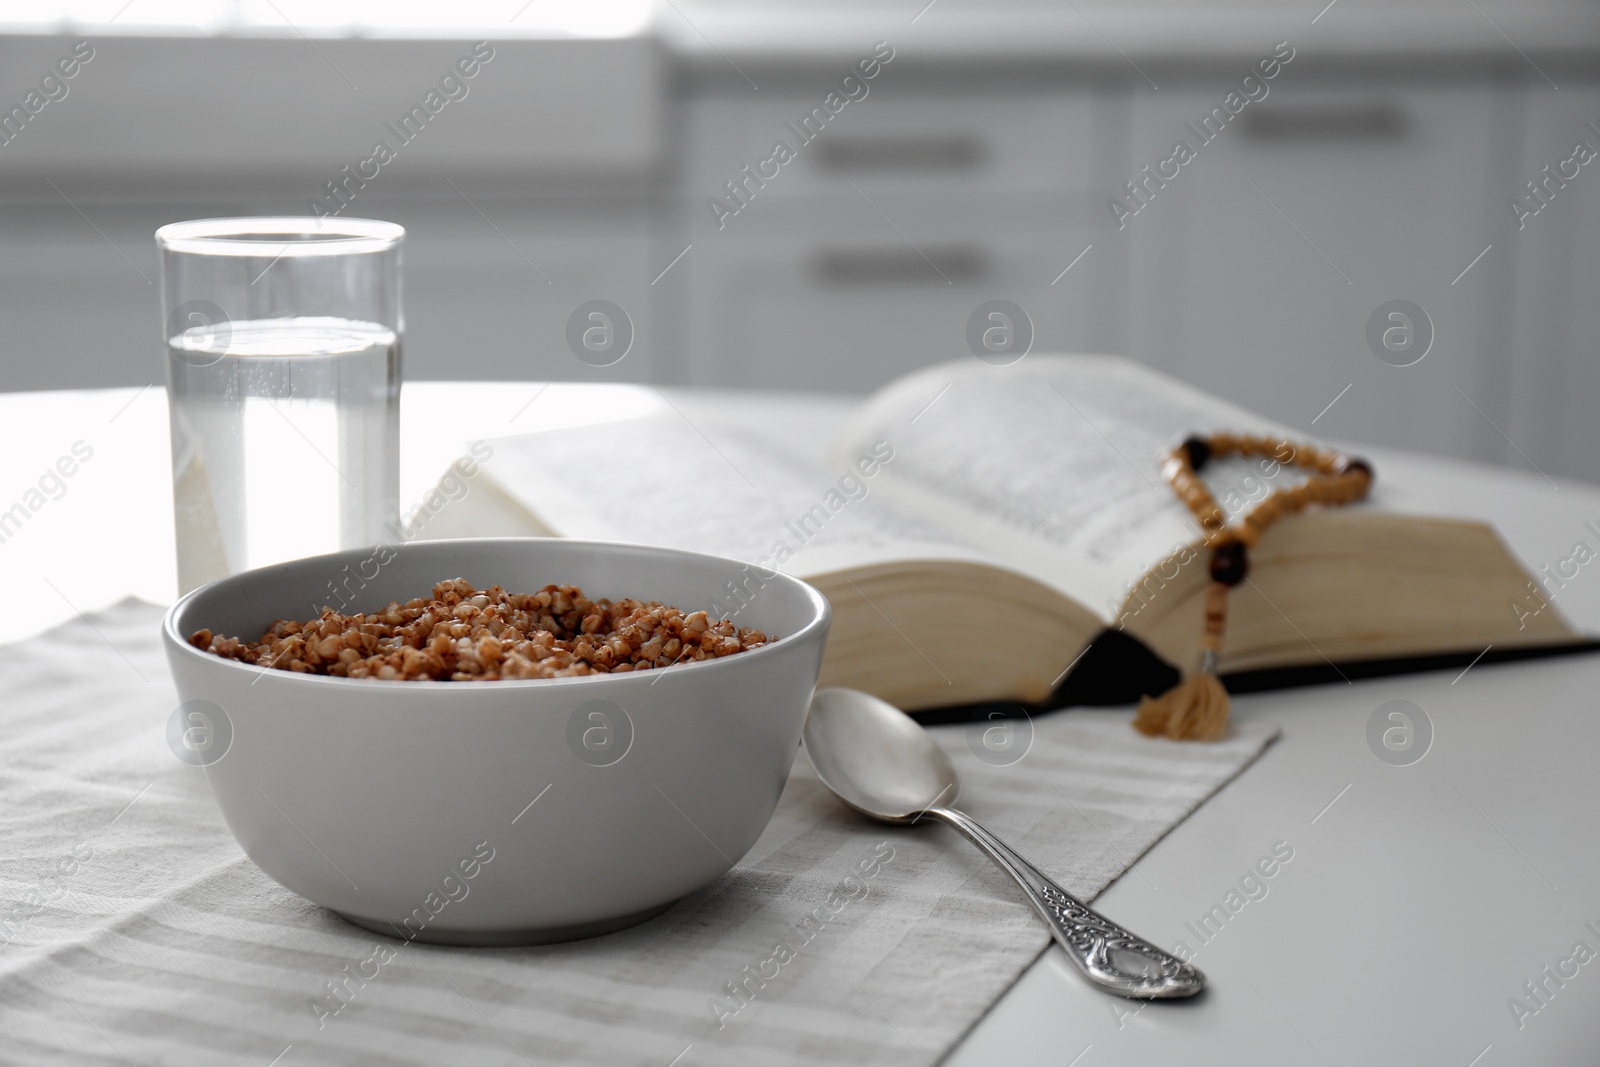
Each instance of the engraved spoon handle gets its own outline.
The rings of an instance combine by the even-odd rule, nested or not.
[[[1140,999],[1176,998],[1194,995],[1205,986],[1202,972],[1108,920],[1075,898],[973,819],[954,808],[934,807],[924,813],[960,830],[997,865],[1016,881],[1040,916],[1046,921],[1056,941],[1091,982],[1115,994]]]

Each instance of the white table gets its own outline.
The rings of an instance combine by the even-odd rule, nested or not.
[[[1241,697],[1234,714],[1279,723],[1284,735],[1259,761],[1159,844],[1096,901],[1098,907],[1165,946],[1186,942],[1212,983],[1198,1002],[1142,1007],[1091,991],[1052,948],[991,1011],[947,1061],[954,1065],[1029,1063],[1091,1067],[1114,1063],[1257,1064],[1573,1065],[1600,1061],[1600,853],[1594,833],[1600,811],[1600,657],[1580,657],[1375,680]],[[17,640],[131,594],[166,602],[175,590],[164,396],[154,389],[0,395],[0,512],[12,508],[78,440],[94,455],[0,544],[0,570],[9,609],[0,613],[0,641]],[[1600,522],[1600,490],[1540,476],[1370,450],[1383,489],[1410,506],[1490,518],[1532,570],[1567,557],[1578,539],[1600,548],[1585,522]],[[467,440],[605,417],[664,403],[641,387],[462,384],[409,385],[405,411],[457,411],[460,439],[408,440],[402,463],[402,501],[417,500]],[[1427,712],[1435,734],[1427,756],[1409,767],[1387,766],[1366,745],[1366,720],[1390,699],[1410,700]],[[822,433],[849,408],[847,399],[700,392],[673,394],[690,413],[730,402],[769,410],[773,424]],[[1202,945],[1192,930],[1279,841],[1294,849],[1290,859]],[[1600,633],[1600,567],[1586,567],[1554,601],[1579,628]],[[1568,963],[1579,940],[1597,955],[1586,964]],[[1513,1017],[1511,997],[1539,1010]],[[1523,986],[1544,981],[1543,1003]]]

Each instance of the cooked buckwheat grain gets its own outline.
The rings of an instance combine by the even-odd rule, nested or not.
[[[577,586],[552,584],[534,594],[509,594],[499,585],[480,591],[461,578],[435,584],[431,597],[392,603],[371,614],[342,615],[329,608],[311,622],[279,620],[255,643],[198,630],[189,640],[197,647],[223,657],[274,669],[353,678],[460,681],[545,678],[637,671],[726,656],[775,641],[757,629],[736,627],[731,620],[710,620],[704,611],[689,613],[656,602],[588,600]]]

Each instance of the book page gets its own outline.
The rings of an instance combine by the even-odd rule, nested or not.
[[[1278,425],[1118,356],[1035,356],[1007,368],[970,360],[928,368],[888,386],[864,405],[839,438],[836,454],[847,454],[869,439],[893,441],[897,459],[882,475],[884,493],[909,514],[935,518],[944,528],[982,545],[1007,564],[1059,588],[1113,622],[1133,583],[1176,551],[1200,541],[1200,530],[1160,473],[1161,455],[1185,436],[1224,430],[1294,436]],[[1230,496],[1247,508],[1278,484],[1301,475],[1278,464],[1270,477],[1253,463],[1234,461],[1206,471],[1215,497],[1226,506]]]
[[[671,402],[664,396],[654,410],[609,421],[497,439],[483,473],[554,532],[564,537],[646,543],[725,556],[806,577],[873,563],[914,559],[967,559],[999,564],[970,538],[891,506],[879,489],[884,473],[899,460],[891,442],[872,441],[828,466],[822,459],[825,441],[802,438],[800,428],[748,404]]]

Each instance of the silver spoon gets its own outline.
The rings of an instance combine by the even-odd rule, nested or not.
[[[861,691],[833,687],[816,692],[803,733],[804,747],[821,781],[847,805],[869,816],[892,823],[912,823],[925,816],[957,828],[1017,882],[1069,957],[1092,982],[1110,992],[1141,999],[1188,997],[1202,990],[1205,978],[1197,969],[1121,928],[1081,903],[970,817],[952,807],[960,788],[959,776],[945,754],[921,726],[894,706]]]

